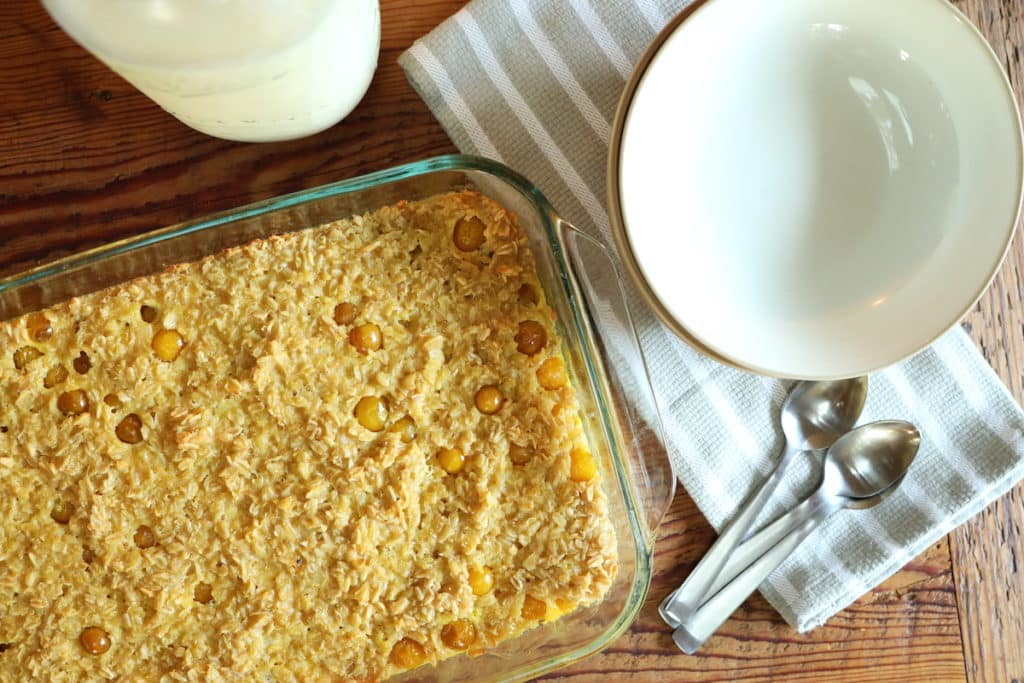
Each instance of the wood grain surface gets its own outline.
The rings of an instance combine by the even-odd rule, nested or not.
[[[379,68],[367,97],[344,123],[306,140],[260,145],[230,143],[203,136],[176,121],[68,39],[34,1],[0,2],[0,273],[11,272],[92,245],[260,199],[455,150],[400,71],[395,60],[407,46],[461,6],[461,0],[382,0],[383,42]],[[1024,488],[1018,488],[909,564],[905,569],[810,634],[796,635],[759,596],[749,600],[697,657],[678,654],[654,607],[663,595],[683,579],[713,540],[714,533],[683,491],[677,496],[658,538],[655,576],[650,597],[636,625],[606,651],[551,676],[551,680],[736,681],[1024,681]],[[972,335],[1018,401],[1024,396],[1024,247],[1018,238],[994,285],[966,320]],[[1024,85],[1021,48],[1024,43],[1024,10],[1019,0],[955,0],[988,38],[1005,66],[1018,93]]]
[[[967,677],[970,681],[1024,682],[1024,486],[1019,486],[948,536],[960,615]],[[992,285],[966,320],[972,337],[1020,404],[1024,397],[1024,241],[1018,224],[1018,232],[1007,258]],[[1012,0],[960,0],[956,4],[986,36],[1006,70],[1021,105],[1024,88],[1024,65],[1021,52],[1024,41],[1024,3]]]

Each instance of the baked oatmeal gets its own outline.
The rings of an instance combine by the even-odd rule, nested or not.
[[[466,191],[396,205],[334,223],[256,242],[5,322],[0,332],[0,680],[375,680],[463,653],[473,654],[603,596],[616,572],[615,538],[594,457],[588,450],[551,310],[545,303],[531,252],[515,217],[478,193]]]

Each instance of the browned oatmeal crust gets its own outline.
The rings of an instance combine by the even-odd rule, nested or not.
[[[257,242],[0,324],[0,680],[378,680],[411,666],[491,647],[529,627],[602,597],[616,572],[615,541],[605,499],[586,446],[573,388],[536,371],[561,351],[552,313],[540,294],[532,255],[514,216],[479,194],[467,191],[387,207],[365,215]]]

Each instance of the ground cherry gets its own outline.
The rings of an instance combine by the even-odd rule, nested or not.
[[[184,346],[184,339],[176,330],[170,329],[162,329],[155,334],[152,340],[151,346],[157,358],[165,362],[171,362],[177,359]]]
[[[493,588],[494,582],[493,574],[489,568],[485,567],[477,567],[470,570],[468,579],[471,590],[476,596],[481,596],[487,593]]]
[[[416,426],[412,416],[406,415],[401,418],[390,425],[388,429],[389,432],[398,434],[403,443],[410,443],[415,439],[416,431]]]
[[[536,374],[539,383],[544,389],[553,390],[564,387],[568,380],[564,363],[561,358],[555,357],[546,359],[537,369]]]
[[[89,402],[87,394],[82,389],[77,389],[61,393],[58,397],[57,404],[58,409],[68,415],[74,415],[84,413],[89,409]]]
[[[584,482],[593,478],[597,472],[596,464],[590,452],[581,447],[574,447],[570,453],[570,478],[576,482]]]
[[[447,624],[441,629],[440,636],[441,640],[447,647],[457,650],[463,650],[471,646],[477,640],[477,630],[474,624],[467,619],[458,619]]]
[[[204,582],[200,582],[195,587],[193,596],[195,601],[202,604],[208,604],[213,601],[212,585]]]
[[[389,658],[392,664],[398,667],[409,669],[414,668],[422,664],[426,659],[426,653],[424,647],[416,640],[406,637],[396,642],[391,651]]]
[[[523,283],[517,291],[517,298],[520,304],[524,306],[531,306],[536,305],[538,301],[537,292],[531,284],[527,283]]]
[[[43,355],[41,351],[31,346],[23,346],[14,351],[13,356],[13,362],[16,369],[21,370],[25,369],[30,363]]]
[[[515,336],[515,340],[517,344],[517,350],[524,355],[533,356],[540,352],[545,346],[547,342],[547,335],[544,326],[538,322],[533,320],[526,320],[519,323],[518,331]]]
[[[92,365],[91,360],[86,352],[82,351],[79,356],[74,359],[72,363],[73,367],[78,374],[84,375],[91,369]]]
[[[456,474],[462,470],[465,463],[465,459],[461,450],[454,448],[440,448],[435,457],[440,467],[446,472],[450,474]]]
[[[333,312],[333,319],[336,324],[341,325],[348,325],[354,322],[358,312],[356,306],[349,302],[341,302],[336,305]]]
[[[386,424],[388,413],[387,407],[384,401],[378,397],[370,396],[364,396],[358,401],[354,410],[354,415],[361,426],[371,431],[376,432],[383,430]]]
[[[135,444],[139,443],[143,440],[142,425],[141,418],[136,413],[131,413],[123,418],[115,428],[115,433],[119,440],[127,444]]]
[[[26,320],[26,327],[30,336],[34,341],[43,342],[51,338],[53,334],[53,328],[49,320],[42,314],[36,313],[29,316]]]
[[[371,351],[375,351],[381,348],[383,340],[381,329],[375,324],[369,323],[358,326],[352,329],[349,334],[349,340],[352,346],[360,353],[365,355]]]
[[[475,217],[459,219],[454,226],[452,239],[455,245],[460,251],[467,252],[475,251],[485,243],[485,225],[479,218]]]
[[[534,452],[529,448],[513,443],[511,443],[509,447],[509,456],[514,465],[524,465],[530,461],[534,456]]]
[[[543,601],[529,595],[525,596],[521,612],[521,616],[524,620],[535,621],[542,619],[546,616],[547,610],[547,604]]]
[[[43,381],[44,388],[52,388],[64,382],[68,376],[68,372],[63,365],[58,364],[49,369],[46,374]]]
[[[143,305],[140,309],[140,316],[143,321],[147,323],[151,323],[155,322],[158,316],[158,311],[155,307],[148,305]]]
[[[152,528],[147,525],[140,525],[134,533],[133,539],[137,547],[141,549],[148,549],[154,547],[157,543],[156,536]]]
[[[500,410],[504,402],[504,397],[500,389],[494,385],[488,385],[479,389],[474,396],[474,403],[479,412],[489,415],[496,413]]]
[[[51,510],[50,515],[53,520],[59,524],[64,525],[68,524],[74,512],[74,506],[70,502],[61,500],[56,503]]]
[[[89,653],[95,655],[100,655],[108,651],[111,646],[111,640],[108,633],[102,628],[95,626],[91,626],[86,628],[81,632],[79,640],[83,648]]]

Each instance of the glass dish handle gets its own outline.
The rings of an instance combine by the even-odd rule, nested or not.
[[[584,299],[590,319],[584,321],[596,354],[602,365],[599,382],[606,384],[606,395],[612,397],[612,424],[619,430],[618,439],[630,452],[623,454],[641,507],[646,542],[651,548],[658,527],[674,495],[675,479],[666,451],[661,419],[645,358],[627,301],[625,289],[609,250],[604,244],[564,221],[559,219],[558,232],[569,258],[571,285],[576,296]]]

